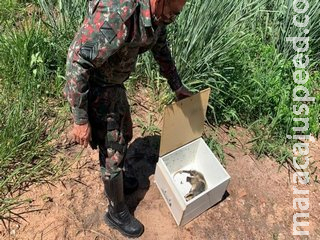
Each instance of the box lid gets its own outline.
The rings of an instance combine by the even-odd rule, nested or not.
[[[162,130],[161,135],[160,147],[160,151],[159,155],[162,156],[192,141],[202,136],[204,128],[204,122],[209,98],[210,92],[210,87],[192,96],[187,98],[171,104],[165,107],[164,112],[164,117]]]

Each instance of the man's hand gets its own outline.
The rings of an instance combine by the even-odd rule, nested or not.
[[[75,124],[75,122],[73,128],[72,133],[72,137],[75,142],[81,144],[79,145],[84,145],[82,146],[87,147],[90,139],[91,137],[91,128],[89,124],[88,123],[81,125]]]
[[[191,93],[184,85],[182,86],[178,89],[175,91],[176,97],[176,98],[178,101],[185,98],[189,97],[193,95],[192,91]]]

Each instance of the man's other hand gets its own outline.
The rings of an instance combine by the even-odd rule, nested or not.
[[[84,146],[85,147],[87,147],[90,139],[91,137],[91,128],[89,124],[88,123],[81,125],[75,124],[74,122],[73,131],[72,129],[72,134],[73,140],[77,143]]]
[[[194,94],[190,91],[183,85],[184,86],[182,86],[178,89],[175,91],[176,97],[176,98],[178,101],[185,98],[189,97],[193,95]]]

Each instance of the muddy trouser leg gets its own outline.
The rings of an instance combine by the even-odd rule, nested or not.
[[[130,111],[124,87],[112,87],[114,88],[100,89],[94,95],[89,108],[91,112],[89,117],[92,128],[92,134],[93,141],[99,146],[99,158],[101,169],[101,174],[104,185],[105,194],[109,201],[108,211],[105,216],[105,222],[110,226],[117,229],[124,235],[131,237],[138,237],[143,233],[144,229],[143,225],[135,218],[130,213],[125,203],[123,184],[123,175],[122,166],[128,143],[132,137],[132,123],[130,115]]]

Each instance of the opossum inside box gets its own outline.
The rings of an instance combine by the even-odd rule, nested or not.
[[[211,151],[202,138],[199,138],[167,154],[160,157],[157,166],[155,174],[155,181],[163,197],[174,217],[178,225],[184,225],[210,207],[221,200],[229,182],[230,177],[218,160]]]
[[[179,191],[184,197],[186,201],[189,201],[196,197],[202,193],[207,189],[207,184],[204,175],[200,172],[191,167],[192,168],[188,168],[179,170],[172,175],[173,179]]]
[[[157,163],[155,174],[155,181],[160,192],[163,198],[170,210],[177,224],[181,226],[184,225],[221,200],[227,188],[230,177],[206,143],[202,138],[206,110],[210,93],[210,89],[206,89],[190,97],[177,102],[165,107],[159,154],[159,160]]]
[[[164,162],[170,174],[173,183],[175,187],[178,191],[182,199],[187,203],[188,203],[198,198],[203,194],[212,186],[213,180],[211,174],[214,170],[211,163],[210,156],[207,152],[208,150],[204,143],[202,139],[198,139],[182,147],[178,151],[174,151],[167,155],[163,157]]]

